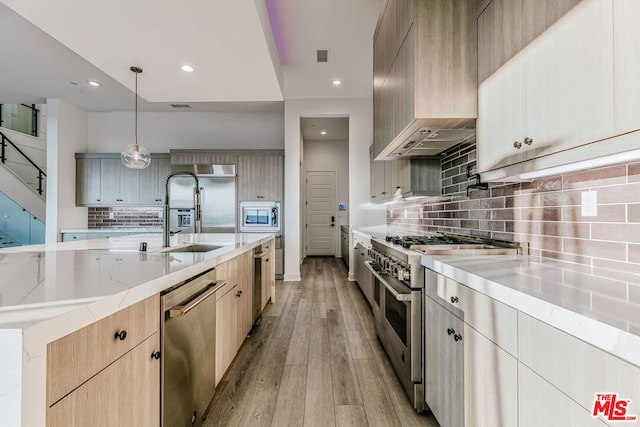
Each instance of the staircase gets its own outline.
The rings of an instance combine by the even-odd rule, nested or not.
[[[0,130],[0,248],[33,244],[44,243],[45,228],[44,223],[46,215],[46,173],[35,163],[4,133]]]

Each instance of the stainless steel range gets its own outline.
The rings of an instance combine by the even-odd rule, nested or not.
[[[376,332],[403,386],[416,410],[421,411],[427,409],[424,397],[424,360],[423,355],[424,323],[423,309],[424,299],[424,269],[421,264],[421,254],[455,254],[463,251],[475,254],[495,254],[518,253],[519,245],[508,242],[448,234],[440,234],[431,236],[387,236],[384,242],[372,239],[372,247],[368,253],[372,261],[366,261],[367,267],[373,274],[373,300],[372,307]]]

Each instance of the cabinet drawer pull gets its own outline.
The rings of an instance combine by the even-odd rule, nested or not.
[[[459,302],[459,298],[456,296],[452,296],[450,299],[451,303],[452,303],[456,304],[455,303]]]
[[[532,138],[526,137],[524,140],[524,144],[531,146],[533,142]]]
[[[268,262],[271,260],[268,258],[264,261]]]
[[[161,359],[160,358],[160,352],[158,351],[151,353],[151,358],[157,360]]]
[[[450,328],[448,328],[447,331],[448,335],[451,335],[455,333],[454,329]]]
[[[455,336],[454,334],[454,339],[456,342],[462,340],[462,336],[460,334],[456,334]]]
[[[513,144],[514,148],[519,149],[521,148],[522,144],[521,142],[517,141],[516,140]]]
[[[117,332],[115,333],[114,338],[122,341],[126,339],[127,335],[127,334],[126,330],[121,330],[123,331]]]
[[[238,291],[236,294],[236,297],[241,297],[242,293],[242,291]]]

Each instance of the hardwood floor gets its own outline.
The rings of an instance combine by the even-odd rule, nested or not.
[[[415,413],[375,334],[372,314],[366,301],[355,282],[346,281],[347,269],[340,258],[307,258],[302,267],[302,280],[298,282],[277,282],[276,303],[268,305],[260,325],[243,345],[227,373],[220,383],[204,426],[426,426],[439,427],[432,415]]]

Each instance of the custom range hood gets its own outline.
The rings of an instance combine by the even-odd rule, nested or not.
[[[406,138],[398,138],[385,148],[377,159],[393,160],[400,158],[425,157],[436,156],[444,151],[457,144],[475,139],[476,131],[474,128],[449,128],[427,127],[421,127]]]

